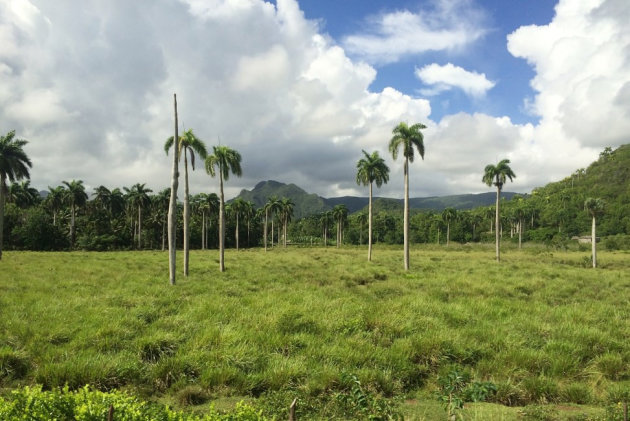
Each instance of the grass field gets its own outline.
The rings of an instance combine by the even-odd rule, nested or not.
[[[630,253],[604,252],[599,255],[600,269],[589,269],[588,252],[560,252],[538,247],[505,251],[501,265],[494,261],[493,246],[412,247],[410,272],[402,270],[402,249],[376,247],[372,264],[367,262],[364,248],[302,248],[226,251],[226,273],[218,272],[218,251],[192,251],[189,279],[180,275],[176,287],[168,286],[168,256],[162,252],[62,253],[6,252],[0,264],[0,386],[4,390],[35,383],[51,389],[67,384],[73,389],[89,383],[102,390],[123,389],[142,397],[201,412],[211,403],[227,409],[243,398],[263,408],[267,414],[285,418],[286,408],[295,396],[299,398],[298,415],[301,419],[343,417],[352,379],[360,380],[362,394],[396,408],[408,419],[446,419],[445,409],[438,399],[444,379],[454,371],[464,374],[470,384],[490,381],[497,389],[481,403],[469,403],[458,413],[465,419],[599,419],[607,408],[630,398]]]

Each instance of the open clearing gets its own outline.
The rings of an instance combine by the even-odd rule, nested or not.
[[[630,387],[630,254],[602,252],[599,269],[589,269],[588,252],[560,252],[540,247],[504,251],[502,264],[495,263],[492,246],[412,247],[410,272],[403,271],[402,249],[375,247],[372,264],[366,261],[366,248],[302,248],[226,251],[226,273],[218,272],[218,251],[192,251],[189,279],[179,274],[177,286],[168,286],[168,258],[166,252],[56,253],[6,252],[0,265],[0,386],[5,390],[27,384],[43,384],[45,388],[90,384],[104,390],[124,389],[145,399],[162,401],[192,411],[202,411],[210,403],[227,408],[242,399],[260,404],[267,414],[283,416],[293,397],[301,399],[298,414],[303,418],[332,417],[338,414],[333,398],[346,376],[355,376],[367,392],[392,401],[408,419],[432,419],[446,417],[438,398],[439,380],[455,369],[470,375],[471,381],[492,382],[498,390],[483,403],[467,404],[461,412],[465,419],[514,419],[528,411],[546,411],[561,419],[604,415],[604,408],[629,397]]]

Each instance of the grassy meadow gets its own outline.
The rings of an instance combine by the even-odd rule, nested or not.
[[[219,273],[217,250],[191,252],[190,278],[181,276],[182,253],[178,253],[178,285],[168,285],[168,257],[166,252],[64,252],[58,253],[6,252],[0,264],[0,387],[3,393],[22,385],[41,384],[47,390],[67,385],[72,389],[88,384],[102,390],[121,389],[146,399],[201,413],[211,404],[226,409],[243,399],[282,419],[293,398],[298,397],[298,419],[347,417],[347,393],[353,380],[360,381],[362,394],[395,408],[408,419],[447,419],[444,407],[439,400],[442,381],[453,371],[464,373],[471,383],[491,382],[497,390],[480,403],[468,403],[458,413],[465,419],[599,419],[606,416],[605,409],[630,398],[630,255],[626,252],[600,252],[598,269],[590,269],[589,252],[552,250],[541,247],[505,250],[500,265],[494,261],[493,245],[416,246],[411,249],[411,271],[403,271],[402,247],[375,247],[372,264],[366,261],[366,248],[353,247],[226,251],[226,272]]]

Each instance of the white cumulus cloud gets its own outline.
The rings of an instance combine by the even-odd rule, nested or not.
[[[495,86],[495,82],[488,80],[485,74],[467,71],[461,67],[448,63],[444,65],[433,63],[420,68],[416,68],[415,75],[425,84],[431,87],[420,91],[422,94],[430,96],[454,88],[458,88],[464,91],[468,95],[475,97],[480,97],[485,95],[487,91]]]
[[[470,0],[436,0],[432,2],[432,8],[423,10],[416,13],[406,10],[392,12],[370,17],[364,32],[347,36],[343,40],[344,47],[351,53],[369,62],[378,64],[395,62],[406,56],[419,54],[430,51],[457,50],[481,38],[488,31],[483,27],[484,15]]]

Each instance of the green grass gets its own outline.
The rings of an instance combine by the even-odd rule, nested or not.
[[[283,417],[292,398],[299,397],[298,415],[305,417],[331,417],[340,413],[335,396],[345,393],[341,374],[355,374],[368,393],[398,404],[408,419],[429,419],[446,414],[436,398],[438,379],[454,367],[469,373],[474,380],[495,382],[498,391],[486,404],[468,404],[461,413],[468,419],[515,419],[520,416],[514,407],[560,404],[556,417],[562,420],[563,408],[578,406],[591,415],[630,396],[630,256],[626,253],[600,253],[598,270],[585,268],[587,252],[559,252],[533,247],[520,251],[508,249],[498,265],[491,247],[452,245],[448,247],[412,247],[410,272],[402,270],[402,250],[377,246],[370,264],[363,248],[298,248],[226,252],[226,273],[219,273],[217,251],[192,251],[189,279],[179,275],[176,287],[168,286],[168,256],[162,252],[64,253],[5,252],[0,267],[0,387],[6,390],[28,384],[42,384],[46,390],[67,384],[74,389],[88,383],[101,390],[124,389],[142,397],[200,411],[212,402],[219,408],[232,405],[244,397]]]

